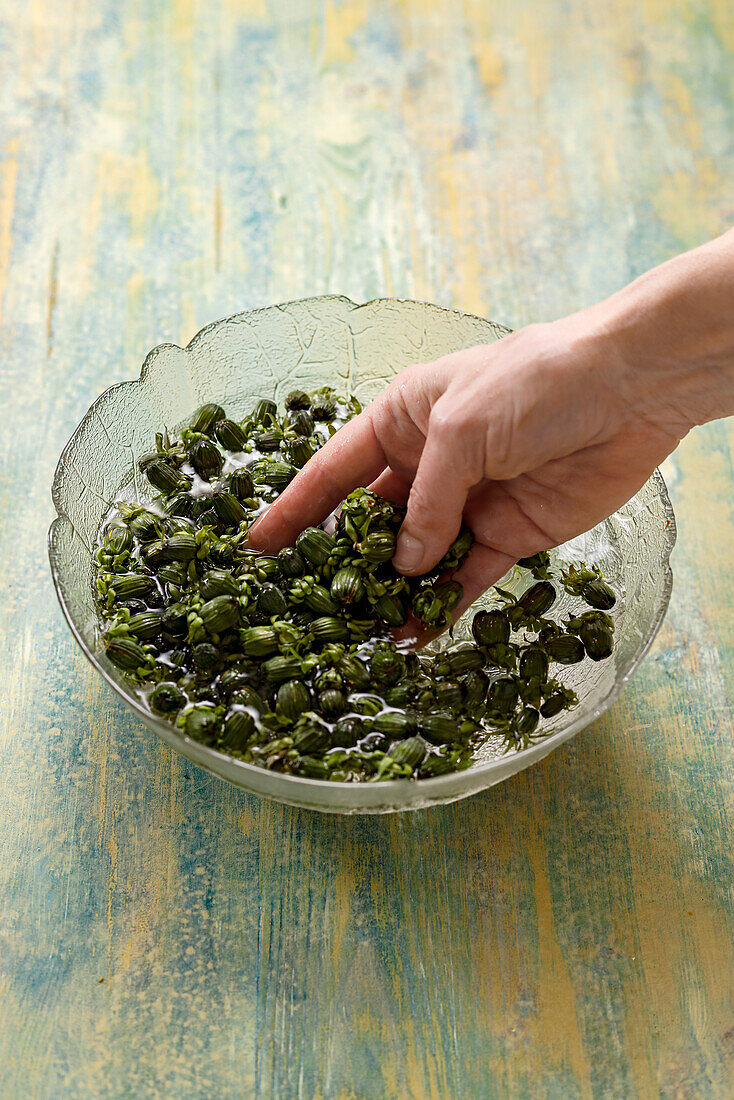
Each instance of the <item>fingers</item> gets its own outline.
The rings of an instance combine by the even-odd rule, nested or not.
[[[343,426],[317,453],[298,474],[280,496],[254,524],[249,535],[249,543],[256,548],[273,553],[285,546],[293,544],[298,534],[306,527],[320,523],[355,487],[367,484],[374,479],[384,470],[386,463],[384,454],[375,434],[370,413],[366,411]]]
[[[410,492],[406,516],[401,527],[393,563],[396,569],[404,574],[415,575],[425,573],[436,565],[458,533],[469,486],[447,459],[447,452],[439,433],[430,430]]]

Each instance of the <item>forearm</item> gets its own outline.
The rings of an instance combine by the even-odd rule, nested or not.
[[[605,301],[578,315],[600,334],[600,341],[616,358],[620,386],[628,386],[631,401],[668,411],[672,417],[680,417],[686,428],[734,413],[734,229],[715,240],[656,267]]]

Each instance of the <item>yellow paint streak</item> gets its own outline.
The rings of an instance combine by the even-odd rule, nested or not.
[[[527,68],[527,76],[531,94],[535,102],[536,109],[540,109],[540,102],[548,87],[550,75],[550,52],[553,44],[551,39],[533,7],[524,8],[517,20],[517,36],[524,49]]]
[[[730,55],[734,54],[734,18],[732,18],[732,7],[731,0],[706,0],[705,11],[713,26],[720,41]]]
[[[697,161],[695,173],[679,169],[664,178],[657,192],[652,195],[655,210],[663,225],[680,241],[683,248],[692,248],[719,234],[725,226],[724,216],[726,205],[730,200],[725,184],[709,157],[700,157]]]
[[[58,241],[56,241],[52,252],[49,274],[49,286],[47,302],[46,333],[47,353],[47,357],[51,356],[53,349],[53,330],[54,314],[57,302],[58,284],[58,268],[59,246]]]
[[[441,209],[448,226],[448,232],[454,244],[453,277],[451,281],[453,307],[470,313],[483,314],[487,310],[483,294],[483,271],[480,259],[475,221],[478,217],[467,172],[463,167],[459,156],[446,155],[440,159],[437,168],[437,181],[441,196]]]
[[[322,64],[326,66],[353,61],[355,56],[354,50],[349,41],[350,37],[366,23],[369,11],[367,0],[354,0],[342,5],[333,0],[326,0],[324,10],[322,52]]]
[[[576,1009],[574,986],[560,948],[555,932],[550,884],[539,846],[531,841],[526,850],[533,871],[538,933],[538,1027],[544,1046],[558,1052],[565,1052],[583,1097],[588,1100],[592,1097],[590,1070],[586,1057]]]
[[[222,6],[224,15],[230,20],[236,20],[241,18],[260,19],[265,19],[268,14],[268,8],[266,0],[222,0]]]
[[[671,132],[675,137],[676,141],[683,139],[692,149],[698,149],[701,144],[701,126],[696,116],[696,111],[691,90],[679,75],[674,72],[667,75],[664,87],[664,100],[667,117]]]
[[[191,43],[194,37],[195,23],[196,0],[172,0],[172,21],[169,31],[172,40],[177,43]]]
[[[11,252],[12,248],[12,225],[18,167],[18,153],[19,143],[18,138],[13,138],[6,143],[3,150],[2,172],[0,176],[0,322],[2,317],[4,295],[8,284]]]

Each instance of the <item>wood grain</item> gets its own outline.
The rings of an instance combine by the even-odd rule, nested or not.
[[[0,693],[0,1095],[15,1098],[466,1098],[730,1098],[734,1093],[734,874],[732,428],[718,422],[688,438],[666,468],[681,526],[672,609],[649,659],[609,715],[531,771],[465,803],[392,819],[333,819],[272,805],[231,789],[173,755],[123,710],[79,654],[55,604],[44,552],[52,471],[63,443],[100,389],[135,374],[149,347],[188,340],[202,324],[246,307],[332,291],[363,300],[386,294],[426,299],[519,326],[595,301],[654,263],[725,229],[734,214],[734,14],[728,0],[520,0],[512,5],[469,0],[6,0],[0,15],[0,361],[6,398],[0,434]]]

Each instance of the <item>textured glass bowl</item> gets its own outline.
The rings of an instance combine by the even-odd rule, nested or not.
[[[263,796],[318,810],[347,813],[384,812],[422,807],[463,798],[501,781],[545,756],[608,708],[645,654],[665,614],[673,581],[668,559],[675,541],[674,515],[661,474],[656,472],[634,499],[607,521],[556,552],[564,559],[598,563],[620,594],[616,609],[616,646],[610,660],[564,670],[564,678],[580,695],[579,707],[546,723],[547,737],[522,752],[503,755],[500,741],[490,738],[466,771],[425,780],[346,784],[282,775],[241,762],[193,741],[150,712],[138,692],[107,659],[100,642],[93,596],[92,549],[103,518],[119,492],[145,500],[148,487],[140,482],[135,459],[148,448],[160,426],[178,427],[200,403],[213,399],[223,404],[230,415],[240,416],[261,395],[281,400],[292,387],[312,388],[327,382],[369,401],[404,366],[502,337],[508,330],[491,322],[421,303],[386,299],[359,306],[342,297],[323,297],[246,312],[213,324],[199,332],[185,349],[169,344],[156,347],[146,358],[139,380],[113,386],[95,401],[64,450],[53,482],[53,498],[58,514],[49,531],[49,551],[54,584],[71,630],[94,667],[145,723],[178,752],[218,776]]]

